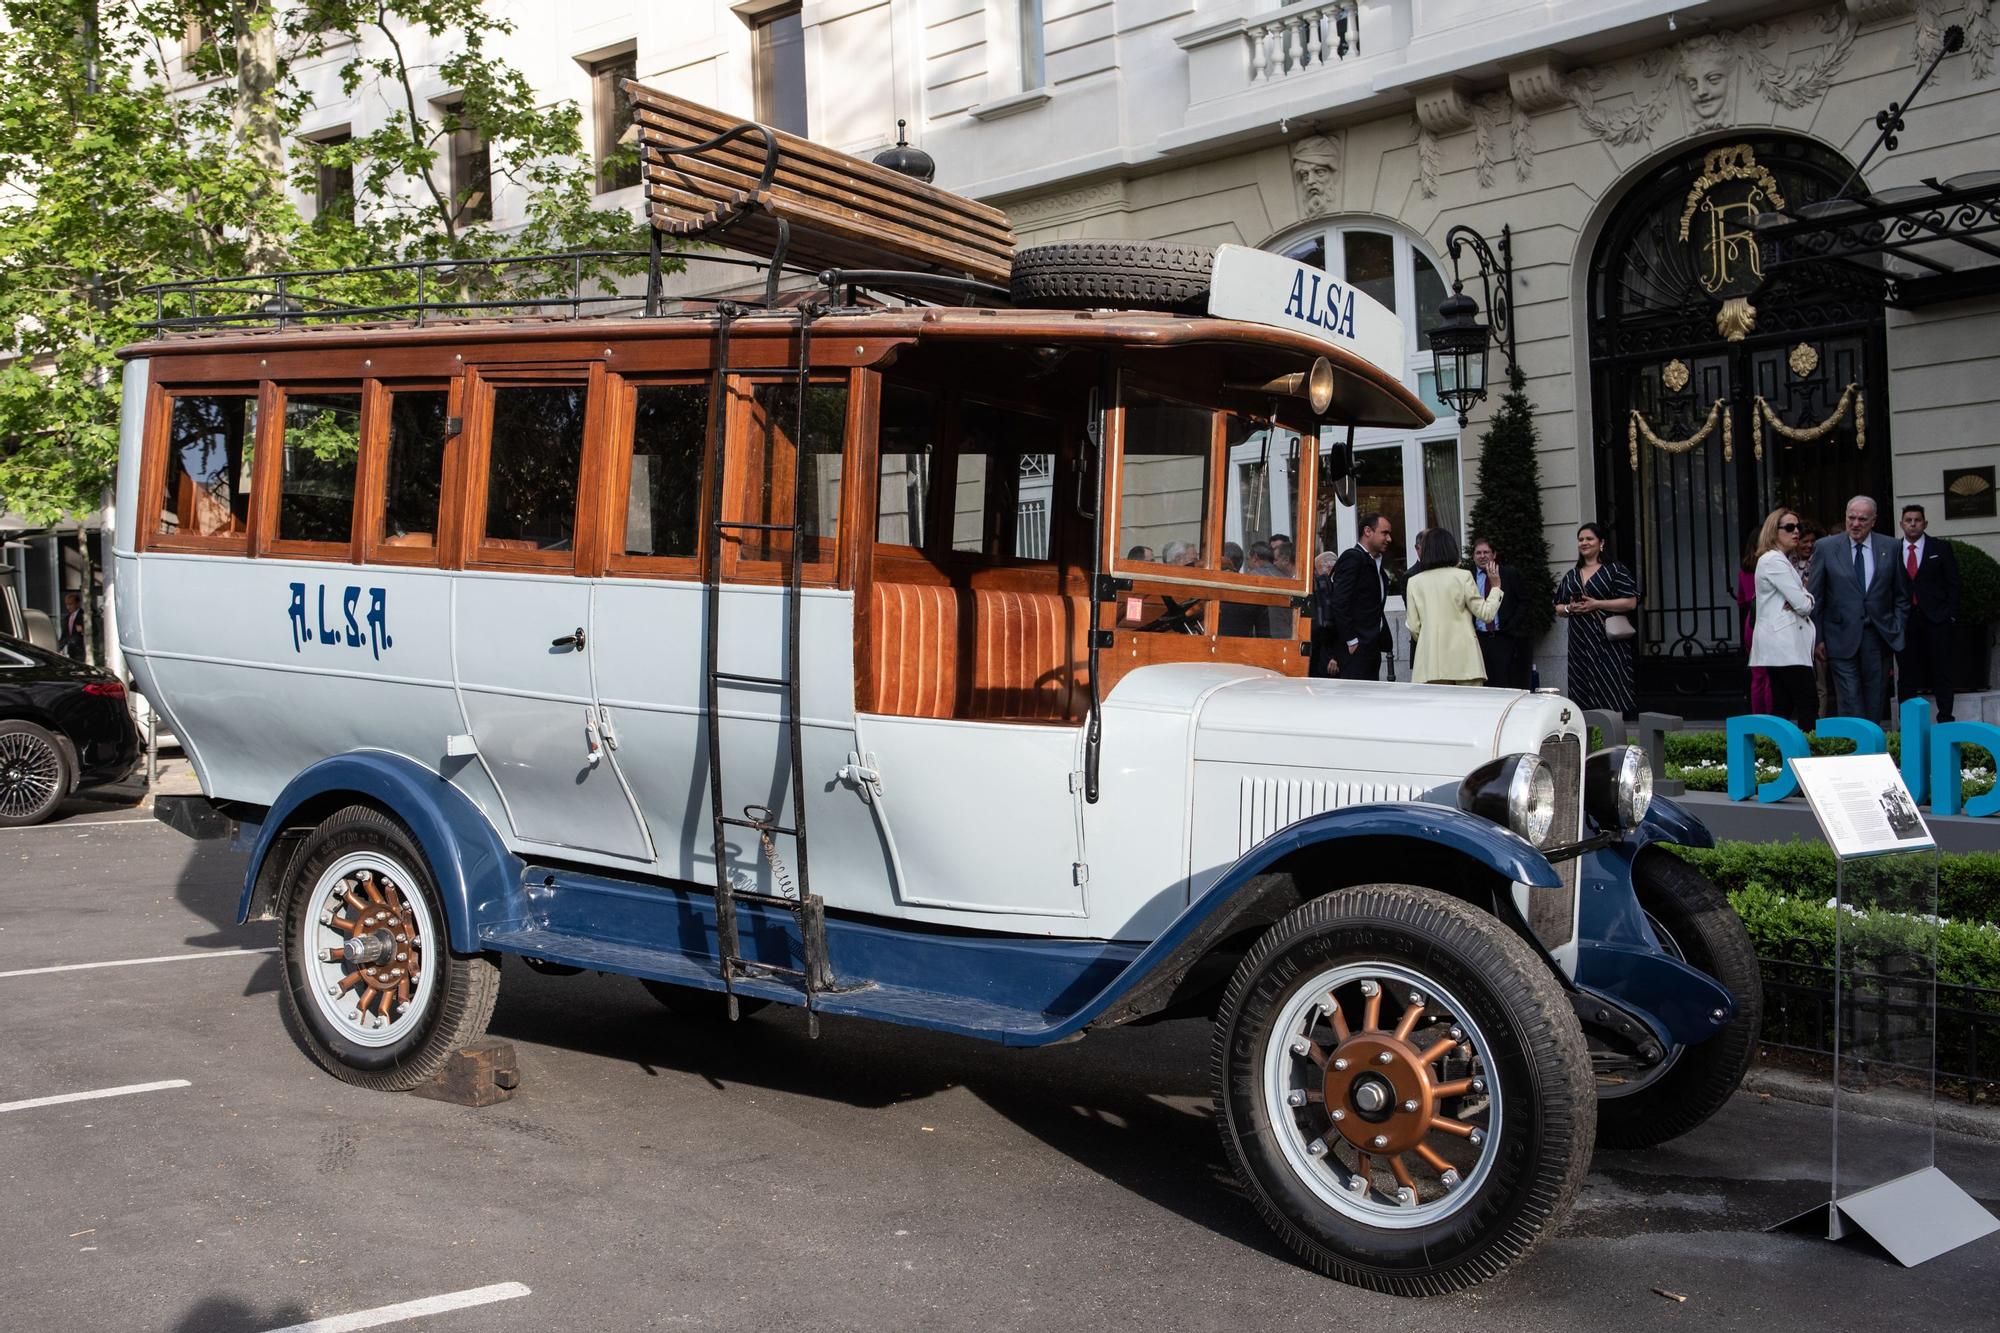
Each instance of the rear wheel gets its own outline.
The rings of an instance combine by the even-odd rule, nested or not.
[[[50,732],[30,722],[15,720],[0,722],[0,827],[20,827],[46,822],[68,793],[73,779],[70,763],[62,743]]]
[[[1632,883],[1639,902],[1666,952],[1722,983],[1737,1000],[1735,1019],[1704,1042],[1672,1048],[1657,1066],[1639,1073],[1598,1079],[1600,1146],[1615,1148],[1647,1148],[1669,1141],[1701,1125],[1730,1099],[1753,1061],[1761,1028],[1763,998],[1760,972],[1748,931],[1723,892],[1698,870],[1661,847],[1642,848],[1633,866]]]
[[[403,826],[375,808],[356,805],[341,810],[317,827],[297,854],[286,888],[281,951],[287,982],[281,993],[284,1016],[318,1064],[343,1081],[380,1090],[406,1090],[431,1079],[453,1052],[484,1031],[497,997],[500,967],[486,955],[455,955],[448,946],[443,908],[423,855]]]
[[[1339,1280],[1399,1295],[1426,1295],[1458,1290],[1501,1272],[1565,1217],[1587,1171],[1596,1120],[1589,1057],[1573,1011],[1546,965],[1491,916],[1433,890],[1387,885],[1344,891],[1309,902],[1271,928],[1239,966],[1217,1018],[1214,1059],[1218,1116],[1228,1157],[1259,1211],[1282,1239],[1313,1267]]]

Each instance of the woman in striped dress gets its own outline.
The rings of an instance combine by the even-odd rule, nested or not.
[[[1635,709],[1633,640],[1613,641],[1606,636],[1605,621],[1613,613],[1635,618],[1640,589],[1629,569],[1605,559],[1603,531],[1596,523],[1584,523],[1577,532],[1578,562],[1559,582],[1555,594],[1556,614],[1569,620],[1568,696],[1584,710],[1605,710],[1629,717]]]

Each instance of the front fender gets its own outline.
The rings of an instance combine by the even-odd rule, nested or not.
[[[443,903],[451,946],[463,954],[477,951],[477,926],[483,921],[504,919],[520,883],[523,862],[509,852],[484,814],[465,794],[436,773],[405,756],[385,751],[357,751],[320,761],[299,773],[285,788],[255,832],[237,922],[248,920],[261,874],[288,825],[317,822],[343,804],[362,802],[377,805],[401,821],[411,832],[425,856]]]
[[[1716,844],[1713,835],[1699,819],[1683,805],[1666,797],[1654,796],[1642,824],[1627,841],[1638,847],[1655,841],[1697,848],[1712,848]]]
[[[1282,877],[1266,873],[1285,858],[1306,848],[1360,839],[1398,839],[1450,852],[1468,868],[1489,872],[1499,880],[1539,888],[1560,888],[1563,880],[1554,866],[1524,838],[1499,825],[1449,806],[1411,803],[1360,805],[1333,810],[1296,822],[1269,836],[1228,868],[1101,992],[1055,1027],[1033,1034],[1031,1045],[1060,1040],[1095,1023],[1122,1023],[1162,1008],[1191,968],[1231,934],[1237,923],[1262,911],[1275,917],[1297,902],[1296,893]]]

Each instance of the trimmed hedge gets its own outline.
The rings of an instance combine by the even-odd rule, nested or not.
[[[1705,761],[1719,765],[1726,763],[1726,733],[1719,731],[1683,731],[1665,735],[1664,761],[1671,765],[1695,765]],[[1854,752],[1854,742],[1841,738],[1822,737],[1815,734],[1808,737],[1810,752],[1815,756],[1833,756]],[[1991,772],[1995,766],[1994,756],[1983,747],[1967,746],[1961,749],[1961,765],[1966,768],[1983,768]],[[1757,737],[1755,743],[1759,762],[1775,766],[1779,759],[1778,748],[1769,738]],[[1900,731],[1889,731],[1886,736],[1888,753],[1900,764]]]
[[[1834,898],[1837,886],[1837,863],[1830,846],[1796,840],[1785,843],[1722,842],[1714,849],[1674,848],[1731,896],[1754,885],[1782,895],[1822,906]],[[1970,852],[1943,854],[1939,859],[1939,915],[1949,921],[1975,925],[2000,922],[2000,853]],[[2000,931],[1994,931],[1994,948],[2000,957]]]

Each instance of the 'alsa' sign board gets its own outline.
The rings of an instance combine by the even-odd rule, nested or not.
[[[1378,302],[1319,269],[1284,256],[1227,243],[1216,248],[1208,303],[1210,316],[1245,321],[1304,334],[1327,345],[1362,357],[1400,382],[1407,370],[1406,337],[1403,321]]]

